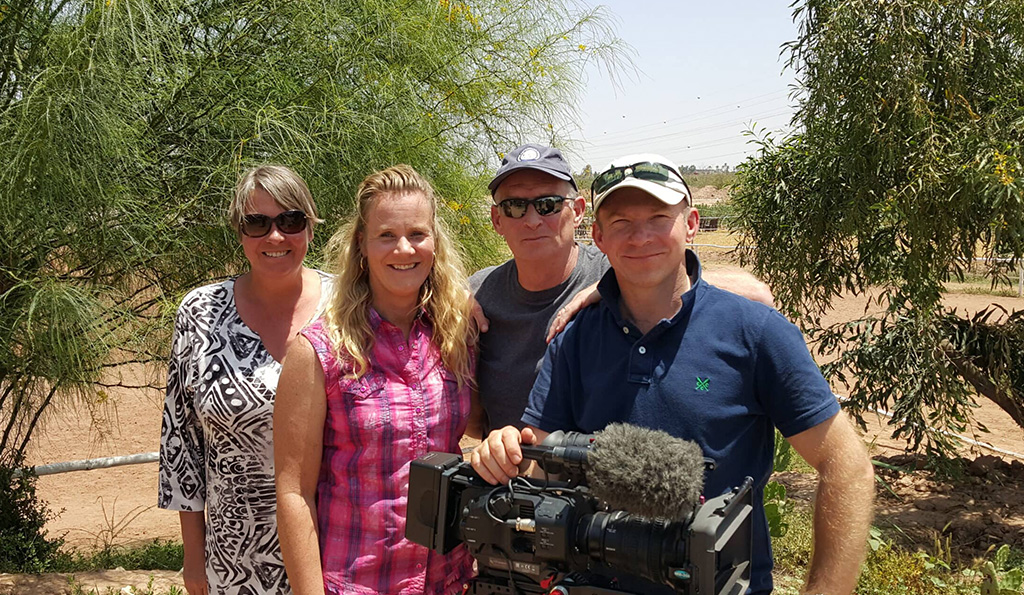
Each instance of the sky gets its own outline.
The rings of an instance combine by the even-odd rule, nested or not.
[[[791,69],[784,69],[786,56],[780,55],[782,43],[796,39],[797,26],[792,20],[790,0],[724,0],[716,3],[699,0],[586,0],[590,6],[604,5],[615,20],[618,36],[633,48],[638,75],[616,87],[605,73],[595,67],[589,68],[587,91],[579,111],[582,127],[568,134],[575,142],[568,147],[573,170],[580,171],[586,163],[599,170],[613,158],[639,152],[657,152],[682,166],[712,167],[727,164],[733,168],[755,150],[743,130],[787,130],[794,110],[790,92],[796,78]]]

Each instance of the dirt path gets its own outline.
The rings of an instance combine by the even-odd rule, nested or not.
[[[179,538],[177,513],[156,509],[157,463],[143,464],[43,476],[38,479],[37,492],[59,516],[47,525],[52,534],[64,535],[68,546],[83,549],[97,549],[107,545],[122,545],[159,538],[168,540]],[[109,389],[105,403],[93,406],[91,414],[71,408],[51,412],[42,429],[34,437],[27,461],[32,465],[158,451],[163,399],[161,392],[150,389],[119,389]],[[143,383],[146,371],[139,366],[123,371],[122,382],[132,386]]]
[[[52,535],[64,535],[69,546],[88,549],[160,539],[177,540],[179,535],[177,513],[156,509],[157,464],[147,464],[46,476],[38,479],[38,494],[59,516],[47,525]],[[29,455],[30,465],[154,451],[158,450],[163,396],[156,391],[140,389],[117,389],[109,391],[106,423],[97,415],[83,414],[81,409],[54,410],[35,439]],[[957,519],[980,519],[981,524],[965,521],[977,541],[983,539],[988,527],[996,525],[1009,527],[990,537],[1024,545],[1023,501],[1006,494],[1014,490],[1024,494],[1024,473],[994,464],[985,473],[1000,473],[1007,491],[991,490],[987,496],[979,477],[979,493],[950,494],[948,489],[924,479],[901,480],[895,477],[901,496],[891,502],[880,496],[880,509],[891,510],[896,522],[912,523],[926,512],[936,515],[921,522],[930,527]],[[979,437],[1002,449],[1024,454],[1024,433],[1001,410],[983,400],[976,414],[992,433]],[[78,575],[81,585],[96,589],[102,595],[109,586],[117,592],[129,583],[143,589],[152,574],[160,585],[182,586],[176,573],[111,571]],[[10,577],[0,576],[0,593],[60,593],[69,586],[65,577]],[[947,304],[971,313],[996,302],[1011,310],[1024,308],[1023,299],[966,294],[947,295]],[[866,439],[871,443],[875,457],[893,457],[903,453],[902,445],[889,440],[884,418],[880,418]],[[831,321],[850,320],[863,314],[866,297],[841,299],[827,319]],[[137,382],[146,370],[130,368],[125,375],[125,383]],[[978,449],[971,458],[988,452]]]
[[[32,575],[14,575],[0,574],[0,595],[61,595],[72,592],[74,584],[85,592],[100,595],[138,595],[152,593],[162,595],[169,593],[175,588],[184,595],[184,589],[180,573],[167,571],[138,571],[108,570],[72,575],[54,574]]]

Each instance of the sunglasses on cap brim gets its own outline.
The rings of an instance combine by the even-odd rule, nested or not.
[[[680,192],[685,192],[688,198],[690,195],[689,188],[678,172],[672,167],[657,162],[642,162],[626,166],[613,167],[599,174],[591,184],[592,197],[596,197],[606,192],[629,177],[652,182]]]
[[[304,231],[307,227],[307,216],[302,210],[290,210],[281,213],[274,217],[261,214],[254,214],[246,215],[241,219],[240,232],[247,237],[263,237],[271,231],[272,226],[276,226],[279,231],[284,234],[294,234]]]

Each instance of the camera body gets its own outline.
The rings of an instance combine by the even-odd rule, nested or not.
[[[443,554],[464,542],[478,565],[478,574],[466,591],[473,594],[556,593],[562,595],[589,595],[642,592],[620,586],[632,577],[670,586],[674,592],[690,595],[743,595],[749,585],[752,525],[752,482],[750,478],[730,492],[696,505],[685,521],[643,518],[625,511],[608,511],[586,485],[586,452],[589,435],[570,435],[570,448],[524,447],[524,457],[537,461],[547,473],[562,473],[560,480],[516,478],[503,487],[486,484],[458,454],[431,452],[411,463],[406,538]]]

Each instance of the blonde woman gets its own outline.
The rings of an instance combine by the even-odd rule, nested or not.
[[[470,386],[475,368],[471,346],[475,339],[466,279],[455,250],[438,217],[436,200],[430,184],[409,166],[399,165],[370,175],[358,186],[356,219],[331,238],[328,261],[336,271],[336,289],[322,318],[308,328],[289,349],[282,374],[274,430],[280,536],[287,570],[296,594],[458,594],[471,574],[472,560],[463,546],[444,556],[404,539],[410,461],[430,451],[456,452],[471,412]]]
[[[286,166],[264,165],[245,172],[239,180],[227,213],[249,263],[249,271],[240,276],[192,290],[182,301],[176,317],[161,436],[158,506],[179,512],[184,548],[184,582],[189,595],[219,594],[289,593],[277,532],[271,423],[282,358],[302,327],[318,316],[327,299],[329,277],[302,264],[319,218],[305,181]]]

